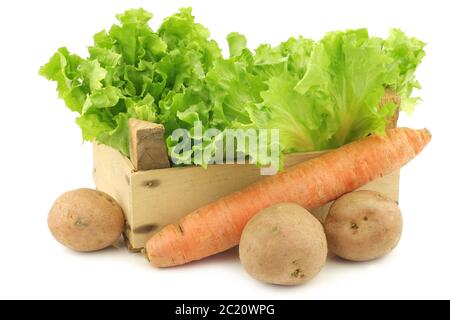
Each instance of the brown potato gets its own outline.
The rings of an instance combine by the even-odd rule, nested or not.
[[[316,218],[305,209],[295,203],[282,203],[263,210],[251,220],[245,227],[241,238],[239,250],[240,259],[245,269],[252,277],[268,283],[282,285],[292,285],[303,284],[318,274],[324,265],[327,257],[327,243],[322,225]]]
[[[383,257],[394,249],[398,243],[400,239],[402,231],[402,215],[397,203],[386,197],[376,192],[372,191],[363,190],[353,192],[345,195],[336,200],[330,209],[324,225],[330,251],[344,259],[352,261],[367,261]]]
[[[121,208],[114,199],[105,193],[90,189],[77,189],[63,194],[56,200],[51,209],[48,218],[48,226],[55,239],[63,245],[76,251],[85,252],[97,251],[108,247],[118,240],[124,228],[124,216]]]

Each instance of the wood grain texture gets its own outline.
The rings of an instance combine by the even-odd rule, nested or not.
[[[128,237],[130,233],[130,225],[133,225],[133,218],[134,214],[131,203],[132,199],[131,188],[130,184],[132,174],[134,170],[133,166],[128,158],[124,157],[120,152],[108,146],[98,144],[94,142],[93,145],[93,153],[94,161],[93,178],[98,190],[105,192],[116,200],[122,208],[125,215],[126,220],[125,235]]]
[[[166,144],[164,137],[164,126],[162,125],[136,119],[129,119],[129,136],[130,158],[135,169],[139,171],[146,170],[166,168],[170,167]]]
[[[94,160],[96,164],[97,172],[95,181],[99,190],[109,193],[121,204],[125,205],[124,211],[127,217],[128,229],[126,233],[130,249],[134,251],[143,248],[148,238],[166,225],[177,221],[182,217],[195,209],[242,188],[262,178],[259,168],[249,164],[211,165],[206,169],[192,166],[143,171],[132,171],[130,161],[114,149],[104,146],[94,146]],[[374,181],[361,188],[380,192],[398,202],[399,186],[399,171]],[[286,157],[285,164],[288,167],[321,155],[325,152],[310,152],[312,153],[293,154]],[[324,220],[330,203],[312,212],[320,220]],[[124,183],[124,179],[120,179],[121,171],[129,174],[130,184]]]

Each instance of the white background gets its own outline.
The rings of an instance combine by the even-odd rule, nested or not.
[[[81,1],[15,1],[0,1],[0,137],[1,141],[0,264],[0,298],[91,298],[198,299],[202,298],[291,299],[357,298],[450,298],[450,242],[449,177],[450,79],[450,21],[445,1],[264,1]],[[55,86],[37,75],[39,67],[62,45],[83,56],[94,33],[114,23],[114,15],[128,8],[141,6],[156,14],[152,24],[156,29],[163,17],[174,13],[179,7],[192,5],[198,20],[209,28],[213,36],[225,48],[225,36],[232,31],[239,31],[247,35],[251,48],[262,42],[275,44],[297,33],[317,39],[330,30],[367,27],[373,35],[386,36],[390,27],[397,27],[427,42],[427,55],[417,74],[423,86],[421,93],[423,101],[412,118],[403,114],[401,125],[418,128],[428,127],[434,135],[433,141],[419,157],[402,170],[401,205],[405,221],[403,238],[397,250],[384,259],[369,263],[354,264],[330,259],[321,274],[307,285],[287,288],[262,284],[249,277],[240,265],[236,250],[183,267],[165,270],[153,269],[141,255],[130,254],[123,248],[88,254],[78,254],[65,249],[53,240],[46,226],[47,213],[54,199],[64,191],[81,187],[94,187],[91,175],[92,164],[90,144],[82,144],[79,129],[74,123],[74,117],[56,97]]]

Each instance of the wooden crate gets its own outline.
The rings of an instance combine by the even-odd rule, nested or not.
[[[252,183],[262,178],[259,168],[248,164],[212,165],[205,169],[198,167],[182,167],[142,171],[136,171],[130,160],[108,146],[95,144],[93,148],[94,156],[94,179],[97,189],[107,193],[114,197],[123,208],[127,222],[125,234],[130,250],[140,250],[151,236],[166,225],[174,222],[193,210]],[[374,181],[362,188],[381,192],[397,202],[399,195],[399,170],[397,172]],[[294,154],[287,156],[285,165],[288,167],[318,156],[323,152],[311,152],[313,153]],[[323,220],[327,213],[330,203],[312,212],[319,220]]]

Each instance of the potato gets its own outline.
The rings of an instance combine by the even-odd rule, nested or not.
[[[48,226],[55,239],[63,245],[76,251],[83,252],[89,252],[103,249],[113,244],[119,239],[124,228],[124,216],[121,208],[114,199],[105,193],[89,189],[77,189],[63,194],[56,200],[51,209],[48,218]]]
[[[252,277],[268,283],[282,285],[292,285],[303,284],[318,274],[324,265],[327,257],[327,243],[322,225],[316,218],[305,209],[295,203],[282,203],[263,210],[249,221],[244,230],[241,238],[239,250],[240,259],[245,269]]]
[[[386,197],[376,192],[364,190],[362,191],[356,191],[345,195],[336,200],[330,209],[324,225],[330,251],[331,251],[341,258],[352,261],[367,261],[383,257],[394,249],[398,243],[400,239],[402,231],[402,215],[397,203]]]

